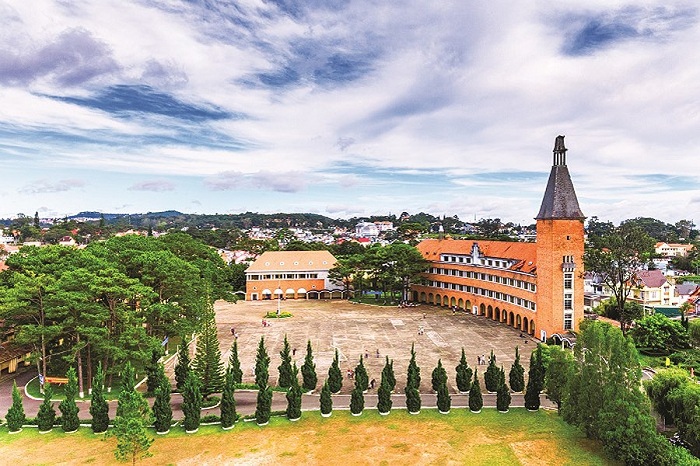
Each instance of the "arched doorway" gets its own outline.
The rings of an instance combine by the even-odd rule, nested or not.
[[[434,304],[434,297],[433,293],[429,293],[428,296],[428,304]]]
[[[450,306],[452,307],[456,306],[456,304],[457,302],[455,297],[452,297],[450,300]]]
[[[440,294],[436,294],[434,304],[440,306],[442,302],[442,296]]]
[[[486,314],[486,307],[482,302],[479,307],[479,315],[483,315],[482,316]]]
[[[493,309],[491,305],[489,305],[487,309],[487,318],[492,319],[493,317]]]
[[[521,329],[522,323],[522,319],[520,315],[518,315],[520,314],[516,315],[516,323],[515,327],[519,329]]]
[[[442,305],[444,306],[448,306],[449,301],[449,297],[446,295],[444,296],[443,297],[443,301]]]
[[[523,320],[523,324],[521,330],[526,331],[524,332],[529,333],[529,321],[527,317],[524,317]]]
[[[509,314],[508,325],[510,326],[514,326],[514,313],[511,311]]]
[[[425,292],[421,292],[419,296],[419,302],[424,303],[426,302],[426,294]]]

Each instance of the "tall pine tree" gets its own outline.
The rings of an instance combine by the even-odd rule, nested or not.
[[[158,383],[154,391],[155,397],[153,408],[153,415],[155,419],[154,425],[157,433],[167,433],[170,429],[173,416],[171,404],[171,386],[170,381],[165,374],[163,364],[159,364],[155,376]]]
[[[185,382],[182,393],[183,400],[182,403],[182,409],[184,417],[183,426],[187,432],[196,432],[200,424],[202,396],[200,390],[200,380],[194,372],[190,372]]]
[[[328,381],[325,381],[321,391],[320,398],[320,410],[322,415],[330,416],[332,411],[332,402],[331,391],[329,387]]]
[[[229,370],[226,372],[224,385],[222,393],[220,412],[221,424],[223,429],[227,430],[233,427],[237,417],[236,411],[235,394],[235,381],[233,372],[229,366]]]
[[[75,401],[78,391],[77,377],[75,369],[76,368],[70,367],[67,373],[68,382],[64,390],[65,398],[59,405],[59,409],[61,413],[61,424],[64,432],[75,432],[79,427],[79,409]]]
[[[498,411],[503,412],[508,412],[511,401],[510,391],[505,381],[505,373],[503,368],[501,366],[498,385],[497,392],[497,407]]]
[[[487,391],[492,393],[496,391],[498,387],[499,369],[496,365],[496,358],[492,349],[489,360],[489,364],[485,373],[484,374],[484,380],[485,386]]]
[[[446,371],[442,364],[441,359],[439,359],[438,364],[434,369],[431,375],[431,384],[434,391],[437,392],[441,384],[446,384],[448,379]]]
[[[469,393],[469,407],[471,412],[476,413],[480,412],[483,406],[483,398],[480,387],[478,376],[478,371],[476,368],[474,371],[474,377]]]
[[[151,357],[146,366],[146,371],[147,379],[146,383],[147,387],[147,394],[154,394],[156,388],[160,385],[159,374],[159,368],[160,362],[161,352],[160,348],[156,349],[154,348],[151,352]]]
[[[39,431],[42,432],[47,432],[53,429],[56,417],[56,413],[50,398],[53,396],[53,387],[48,383],[44,383],[44,398],[41,404],[36,418]]]
[[[388,382],[385,376],[383,374],[381,381],[378,391],[378,402],[377,407],[379,413],[389,413],[392,407],[391,390]]]
[[[221,353],[217,334],[217,330],[213,308],[209,305],[206,312],[206,317],[204,321],[202,329],[197,339],[196,352],[193,364],[193,369],[200,379],[200,388],[202,396],[206,398],[210,395],[221,391],[223,385],[224,367],[221,358]]]
[[[359,362],[355,369],[355,384],[357,388],[364,392],[368,390],[369,382],[369,377],[366,368],[364,365],[363,355],[360,355]]]
[[[282,351],[280,353],[281,363],[278,367],[279,378],[278,379],[278,385],[283,388],[289,388],[292,384],[292,359],[290,346],[288,342],[287,335],[285,334]]]
[[[137,459],[150,456],[149,448],[154,440],[147,435],[147,429],[152,425],[153,421],[150,408],[145,398],[135,388],[134,372],[129,361],[127,362],[122,375],[122,387],[118,399],[117,414],[114,421],[114,428],[108,431],[108,435],[116,437],[117,441],[115,456],[119,461],[131,461],[133,465]]]
[[[286,395],[286,398],[288,403],[286,413],[288,420],[298,420],[301,416],[302,391],[298,379],[298,370],[295,362],[293,364],[291,371],[292,374],[290,387]]]
[[[271,416],[272,388],[265,385],[258,390],[257,401],[255,415],[257,425],[265,425],[268,423]]]
[[[301,369],[303,381],[303,388],[307,391],[314,391],[318,382],[318,378],[316,372],[316,366],[313,359],[312,348],[310,340],[308,340],[306,354],[304,363]]]
[[[420,369],[417,364],[416,359],[415,344],[412,344],[411,352],[411,356],[408,367],[407,372],[407,386],[406,384],[407,395],[408,397],[408,388],[415,388],[416,390],[420,390],[420,381],[421,383]]]
[[[439,412],[445,414],[450,412],[451,406],[451,398],[449,394],[446,382],[442,382],[438,387],[437,392],[437,404]]]
[[[511,367],[509,374],[509,381],[511,390],[515,392],[521,392],[524,388],[524,369],[520,362],[520,356],[518,347],[516,347],[515,352],[515,360]]]
[[[92,387],[91,402],[89,411],[92,418],[91,426],[94,433],[100,433],[104,432],[108,429],[109,421],[109,408],[104,396],[104,375],[101,362],[98,365],[92,381]]]
[[[390,392],[394,392],[396,384],[396,380],[393,368],[393,360],[389,360],[388,356],[386,356],[386,360],[385,365],[382,371],[382,380],[385,380]]]

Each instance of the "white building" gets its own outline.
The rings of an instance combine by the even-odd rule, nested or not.
[[[355,235],[358,237],[375,237],[379,236],[380,231],[375,223],[367,222],[361,222],[356,225],[355,230]]]
[[[15,240],[14,236],[9,235],[9,236],[4,235],[3,229],[0,229],[0,244],[14,244]]]

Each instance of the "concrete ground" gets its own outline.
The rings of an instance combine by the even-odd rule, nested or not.
[[[365,362],[370,380],[375,379],[378,385],[386,356],[394,360],[394,370],[397,380],[397,392],[404,389],[411,346],[415,342],[416,359],[421,371],[421,393],[428,393],[431,389],[431,374],[440,358],[447,371],[451,392],[456,393],[455,372],[463,347],[470,367],[478,368],[483,390],[483,373],[487,366],[477,366],[477,357],[494,351],[499,366],[503,365],[507,375],[514,360],[516,346],[520,348],[522,364],[527,372],[530,354],[538,342],[528,337],[521,337],[519,331],[483,317],[462,313],[453,314],[450,309],[426,305],[410,308],[374,306],[351,303],[347,301],[287,300],[281,302],[281,310],[292,313],[294,317],[281,319],[268,319],[272,326],[262,327],[262,319],[266,312],[277,310],[278,301],[253,301],[233,303],[218,302],[215,307],[223,358],[227,360],[233,340],[231,327],[238,333],[238,349],[245,381],[253,384],[256,351],[260,339],[263,335],[270,360],[270,383],[275,384],[281,359],[279,354],[286,334],[291,347],[297,349],[294,358],[299,368],[303,364],[307,340],[311,341],[320,387],[326,378],[335,350],[339,350],[341,371],[345,378],[348,369],[354,369],[361,355],[369,355]],[[345,381],[341,393],[350,393],[353,384]],[[422,325],[424,332],[421,336],[417,333]]]

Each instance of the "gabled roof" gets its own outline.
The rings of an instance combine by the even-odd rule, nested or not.
[[[585,217],[580,209],[574,188],[566,163],[566,149],[564,145],[564,136],[558,136],[555,141],[554,154],[554,163],[551,170],[548,182],[540,209],[536,220],[557,219],[584,219]]]
[[[268,251],[259,256],[257,260],[245,271],[248,272],[275,272],[298,271],[321,270],[329,270],[336,264],[336,258],[329,251],[325,250],[319,251]]]
[[[668,281],[662,271],[657,269],[658,270],[641,270],[635,273],[637,281],[639,281],[640,285],[650,288],[659,288],[664,285]]]
[[[696,289],[700,288],[700,285],[699,285],[695,283],[683,283],[681,284],[676,284],[675,290],[676,290],[677,295],[682,296],[687,295],[691,295]]]
[[[426,259],[432,261],[439,261],[442,254],[471,255],[473,245],[476,243],[484,256],[491,258],[495,258],[515,260],[516,262],[509,270],[527,273],[534,273],[536,269],[536,243],[515,242],[480,240],[429,239],[420,242],[416,247]]]

